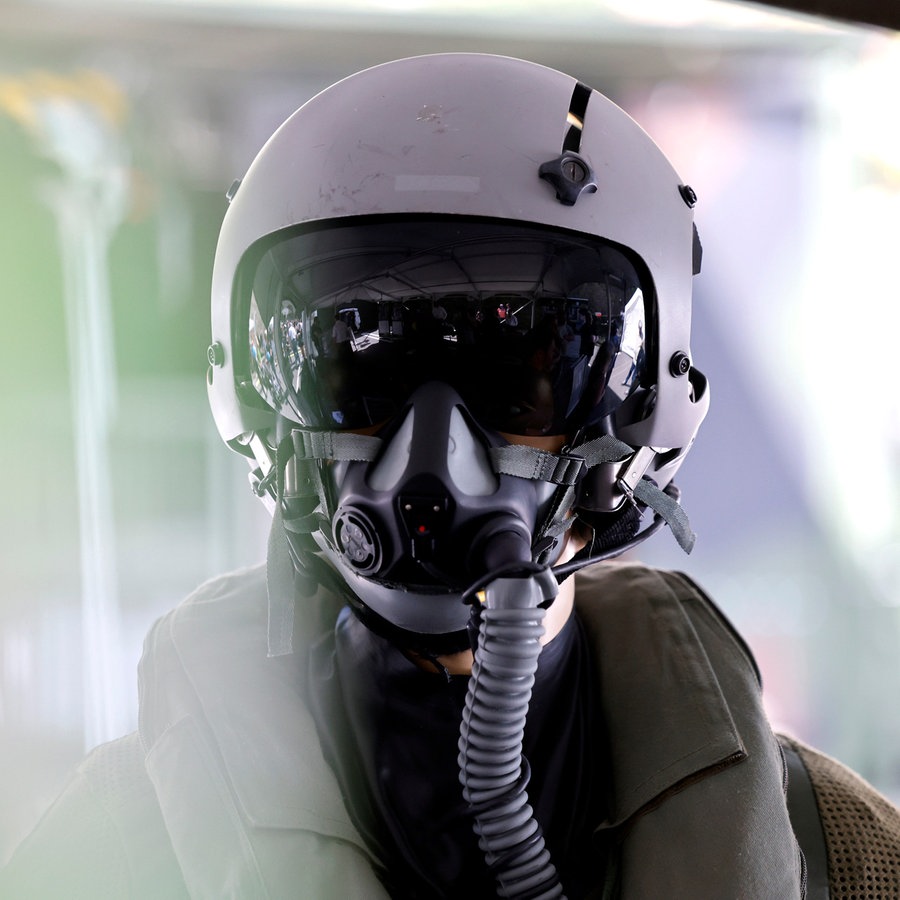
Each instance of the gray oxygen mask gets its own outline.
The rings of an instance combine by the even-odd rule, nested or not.
[[[499,567],[532,562],[531,542],[539,503],[539,488],[535,482],[494,472],[488,448],[503,444],[503,439],[476,424],[458,393],[443,382],[431,381],[418,387],[388,433],[384,434],[383,450],[373,462],[349,463],[338,483],[338,504],[333,520],[334,543],[343,563],[361,577],[397,584],[419,586],[435,583],[453,588],[463,588]]]

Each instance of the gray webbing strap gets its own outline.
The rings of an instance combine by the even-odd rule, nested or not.
[[[603,436],[573,448],[568,453],[558,454],[524,445],[510,445],[491,448],[489,452],[495,472],[567,486],[574,485],[584,468],[604,463],[622,461],[634,452],[630,446],[608,435]]]
[[[317,431],[292,428],[289,439],[282,442],[276,455],[277,488],[275,510],[268,542],[266,575],[268,599],[268,656],[273,657],[291,653],[295,599],[297,591],[296,575],[286,533],[308,534],[320,528],[323,515],[321,508],[326,496],[322,483],[322,475],[317,462],[323,460],[366,461],[374,459],[382,443],[381,438],[349,432]],[[286,519],[283,508],[284,468],[292,454],[305,469],[311,485],[308,495],[309,501],[315,507]]]
[[[642,478],[635,487],[633,493],[637,499],[658,514],[666,522],[679,545],[686,553],[690,553],[696,541],[696,536],[690,526],[688,518],[678,501],[661,490],[654,484],[646,478]]]
[[[318,464],[319,460],[369,461],[375,458],[382,443],[380,438],[351,432],[317,431],[296,428],[291,430],[289,446],[312,486],[308,496],[317,498],[321,507],[326,504],[327,493],[322,482],[322,473]],[[323,513],[317,507],[302,515],[295,515],[283,520],[283,527],[292,533],[309,534],[319,529]],[[287,463],[287,458],[280,460],[283,466]]]
[[[573,448],[579,455],[583,456],[588,467],[604,463],[622,461],[635,453],[634,448],[610,435],[601,435],[601,436],[586,442]]]
[[[583,458],[563,456],[523,445],[509,445],[490,448],[489,454],[495,473],[510,475],[532,480],[539,480],[561,485],[573,485],[585,464]]]
[[[560,485],[545,519],[536,536],[538,540],[548,537],[554,538],[568,529],[571,525],[570,511],[575,497],[575,486],[579,477],[585,469],[603,463],[618,462],[633,454],[633,448],[609,435],[603,435],[560,454],[553,453],[524,445],[511,445],[490,449],[490,456],[496,472]]]
[[[298,458],[308,460],[318,459],[352,461],[369,461],[375,458],[382,443],[382,439],[374,436],[358,434],[353,432],[315,431],[294,428],[291,432],[295,454]]]
[[[555,510],[541,531],[541,536],[555,536],[565,530],[568,524],[565,518],[571,501],[571,488],[583,470],[600,464],[623,461],[636,452],[629,445],[609,435],[603,435],[560,454],[521,445],[512,445],[490,449],[490,457],[497,473],[544,481],[564,486],[568,489],[555,505]],[[634,497],[651,509],[667,523],[679,545],[687,553],[691,552],[696,539],[686,515],[677,500],[662,491],[648,479],[642,477],[633,490]]]
[[[289,441],[282,442],[276,460],[277,485],[275,510],[268,542],[266,575],[268,599],[268,655],[272,657],[291,654],[295,601],[297,590],[296,575],[287,537],[286,531],[307,534],[319,528],[323,516],[320,507],[326,498],[318,460],[369,461],[375,458],[382,444],[381,438],[351,432],[317,431],[296,428],[291,430]],[[305,467],[312,486],[308,496],[311,501],[318,499],[319,503],[312,511],[286,519],[283,507],[283,470],[291,454]]]
[[[282,519],[281,503],[276,503],[267,549],[266,574],[268,601],[268,656],[272,657],[290,654],[292,650],[292,638],[294,619],[295,589],[294,580],[294,568],[289,549]]]

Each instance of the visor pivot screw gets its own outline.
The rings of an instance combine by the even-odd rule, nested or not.
[[[689,357],[680,350],[674,354],[670,360],[669,369],[671,374],[675,377],[680,377],[685,375],[689,372],[691,365]]]
[[[219,342],[215,342],[208,347],[207,358],[210,366],[217,368],[223,366],[225,361],[225,353],[223,345]]]
[[[548,182],[555,188],[557,198],[563,205],[573,206],[582,194],[597,192],[597,184],[595,174],[586,160],[578,154],[568,150],[558,157],[542,164],[539,168],[539,177]]]
[[[679,185],[679,191],[684,201],[689,208],[693,209],[699,199],[695,191],[690,185]]]

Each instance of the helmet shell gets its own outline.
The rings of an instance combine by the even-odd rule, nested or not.
[[[582,118],[572,108],[575,94],[588,91],[572,77],[534,63],[493,55],[454,53],[411,58],[383,64],[348,77],[309,100],[271,136],[249,168],[225,216],[216,253],[212,283],[212,342],[225,350],[210,370],[209,393],[215,421],[224,440],[232,445],[274,425],[273,414],[242,401],[236,387],[230,338],[247,327],[232,321],[235,278],[242,257],[257,240],[291,226],[361,216],[427,213],[487,217],[538,224],[594,235],[629,247],[647,266],[656,291],[656,402],[644,417],[618,434],[635,447],[688,448],[705,414],[709,392],[694,390],[694,380],[668,364],[679,353],[688,357],[694,236],[692,210],[681,195],[682,181],[655,143],[625,112],[597,91],[590,91]],[[598,188],[569,205],[560,201],[553,186],[539,177],[539,166],[561,156],[566,136],[581,118],[579,155],[592,167]]]

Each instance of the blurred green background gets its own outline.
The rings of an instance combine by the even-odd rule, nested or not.
[[[850,764],[896,800],[900,795],[900,401],[896,344],[900,315],[896,251],[900,204],[899,43],[894,33],[800,17],[724,0],[525,2],[249,2],[118,0],[0,3],[0,215],[2,492],[0,502],[0,861],[50,801],[86,748],[135,727],[135,667],[146,628],[205,578],[264,558],[267,516],[247,487],[245,464],[221,446],[207,409],[205,391],[209,275],[227,189],[276,126],[313,93],[352,71],[397,57],[450,49],[515,55],[565,70],[617,100],[653,135],[700,197],[696,213],[706,257],[696,288],[693,357],[712,382],[712,411],[678,480],[699,542],[689,559],[663,534],[639,553],[648,562],[684,569],[707,588],[748,639],[762,666],[768,707],[775,722]]]

